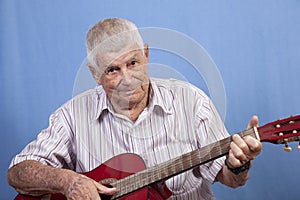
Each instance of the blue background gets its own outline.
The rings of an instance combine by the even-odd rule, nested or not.
[[[76,74],[86,55],[85,46],[85,34],[89,27],[101,19],[108,17],[122,17],[133,21],[140,27],[159,27],[172,29],[188,35],[204,47],[216,64],[222,77],[227,97],[226,125],[230,133],[235,133],[245,129],[250,116],[254,114],[259,115],[261,125],[279,118],[287,117],[291,114],[300,114],[299,102],[300,92],[299,76],[300,72],[300,0],[247,0],[243,1],[233,0],[215,0],[205,1],[201,0],[169,1],[165,0],[141,1],[136,0],[122,1],[112,0],[92,1],[28,0],[21,1],[9,0],[1,0],[0,5],[0,127],[1,132],[0,151],[0,199],[12,199],[17,193],[6,183],[7,169],[11,158],[23,148],[27,143],[35,138],[39,131],[47,126],[49,115],[64,102],[71,98]],[[298,169],[300,163],[298,150],[288,153],[283,152],[281,146],[270,144],[264,144],[262,154],[256,159],[247,185],[238,189],[231,189],[217,183],[212,187],[218,199],[224,200],[243,199],[299,199],[298,183],[300,176]],[[155,56],[162,60],[156,62],[178,65],[176,59],[172,60],[167,54],[166,58]],[[199,77],[199,82],[193,83],[207,91]],[[296,150],[297,142],[290,145]]]

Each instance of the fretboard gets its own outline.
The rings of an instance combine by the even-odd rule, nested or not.
[[[118,192],[113,195],[111,199],[116,199],[149,185],[169,178],[184,172],[198,166],[228,154],[230,148],[230,144],[232,141],[232,137],[226,138],[198,149],[157,165],[129,176],[116,182],[112,184],[114,187],[118,188]],[[244,131],[238,134],[242,137],[249,135],[257,138],[256,128],[252,128]]]

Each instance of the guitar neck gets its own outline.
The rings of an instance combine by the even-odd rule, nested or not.
[[[120,180],[114,182],[115,178],[120,178],[119,175],[114,176],[107,182],[107,179],[102,179],[96,175],[100,172],[108,167],[108,172],[118,174],[121,172],[118,167],[113,171],[109,165],[117,167],[116,163],[125,163],[126,167],[127,162],[122,161],[123,155],[121,160],[119,156],[117,160],[111,159],[108,166],[103,164],[97,168],[99,170],[94,170],[86,173],[87,176],[98,180],[105,181],[104,183],[109,183],[114,187],[118,188],[118,191],[113,195],[108,197],[109,200],[116,199],[145,187],[159,182],[198,166],[225,155],[230,151],[230,144],[232,141],[232,137],[226,138],[201,148],[185,154],[153,167],[143,170],[131,175],[127,176],[128,172],[126,170],[125,177],[123,173]],[[263,142],[267,142],[275,144],[284,144],[284,150],[289,152],[291,149],[288,145],[289,142],[300,141],[300,115],[288,117],[290,118],[276,120],[258,128],[254,127],[238,134],[242,137],[251,136]],[[39,197],[31,197],[19,195],[14,200],[31,199],[39,199]],[[144,169],[145,165],[140,163],[142,159],[139,157],[134,157],[137,162],[133,162],[136,164],[139,163],[139,170]],[[54,199],[65,199],[62,194],[54,194]],[[143,193],[143,195],[148,195],[148,193]],[[133,167],[132,162],[129,166]],[[125,159],[129,159],[127,155]],[[103,199],[107,199],[105,195]],[[298,147],[300,149],[300,142]],[[166,198],[168,197],[166,193]]]
[[[232,137],[226,138],[201,148],[185,154],[170,160],[137,173],[129,176],[116,182],[111,185],[118,188],[118,192],[113,195],[112,199],[115,199],[149,185],[169,178],[203,164],[228,154],[230,148],[230,144],[232,141]],[[242,137],[249,135],[258,138],[257,129],[253,128],[244,131],[238,134]]]

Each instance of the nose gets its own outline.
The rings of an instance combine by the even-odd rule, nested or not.
[[[122,70],[122,85],[130,85],[132,82],[132,75],[130,71],[130,70],[127,69],[127,67],[123,67]]]

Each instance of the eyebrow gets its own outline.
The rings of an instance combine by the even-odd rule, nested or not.
[[[136,60],[138,57],[137,52],[132,55],[127,59],[125,57],[126,61],[125,62],[131,61],[132,60]],[[105,70],[110,67],[115,67],[119,65],[117,64],[112,63],[115,61],[112,61],[109,65],[105,65],[104,68]]]
[[[135,53],[127,60],[130,60],[137,59],[138,56],[137,53]]]

